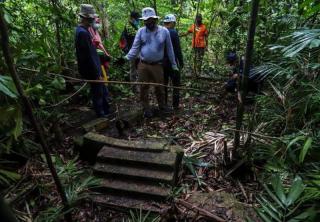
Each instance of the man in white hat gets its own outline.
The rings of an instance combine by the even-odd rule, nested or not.
[[[79,16],[80,16],[80,24],[77,26],[75,40],[76,54],[78,65],[78,70],[80,74],[84,79],[93,80],[102,80],[102,72],[101,67],[100,60],[95,47],[92,42],[92,37],[88,29],[93,24],[95,16],[95,11],[92,5],[86,4],[81,4]],[[109,114],[109,105],[107,101],[107,89],[103,83],[91,83],[91,93],[93,105],[95,112],[98,117],[104,117]]]
[[[169,30],[172,44],[173,46],[176,61],[180,69],[183,68],[184,63],[183,62],[183,57],[180,42],[179,36],[177,31],[175,28],[176,23],[176,19],[175,15],[171,14],[167,14],[169,15],[166,15],[163,21],[164,22],[164,26]],[[172,69],[172,65],[166,53],[165,52],[164,62],[163,60],[164,72],[164,81],[165,85],[168,85],[169,81],[170,79],[174,87],[179,87],[180,85],[180,72],[176,72]],[[172,101],[172,105],[175,111],[179,109],[179,105],[180,95],[179,89],[175,88],[173,90]],[[169,89],[165,88],[165,101],[167,105],[168,97],[168,90]]]
[[[142,19],[144,22],[145,26],[139,29],[137,33],[132,47],[126,57],[128,60],[134,60],[139,54],[140,62],[138,66],[139,82],[149,82],[162,84],[164,83],[163,66],[164,51],[166,50],[169,59],[172,65],[172,69],[178,71],[178,70],[172,45],[169,31],[165,28],[156,24],[159,18],[156,14],[153,8],[147,7],[142,10]],[[141,85],[140,90],[140,98],[144,111],[144,116],[148,118],[154,116],[149,106],[149,100],[148,95],[149,89],[149,85]],[[161,113],[166,113],[171,112],[165,104],[164,87],[156,86],[155,89],[157,99],[159,107]]]

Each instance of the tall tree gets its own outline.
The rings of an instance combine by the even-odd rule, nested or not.
[[[48,146],[44,138],[43,131],[40,126],[40,120],[35,117],[32,106],[21,85],[19,77],[16,71],[12,56],[10,50],[9,43],[9,39],[7,25],[4,18],[4,13],[2,7],[0,7],[0,24],[1,44],[5,60],[10,74],[22,101],[24,103],[26,111],[39,139],[41,145],[50,171],[65,209],[65,210],[69,210],[69,205],[64,189],[53,164]],[[67,221],[72,221],[71,214],[67,213],[65,217]]]
[[[55,32],[56,36],[57,46],[58,52],[60,56],[60,64],[63,71],[63,67],[67,67],[66,66],[63,49],[62,45],[61,34],[61,28],[60,13],[59,4],[60,4],[59,0],[49,0],[49,3],[52,5],[54,13],[54,21],[56,33]]]
[[[244,100],[246,99],[248,82],[248,78],[250,70],[254,44],[254,40],[256,27],[256,23],[258,14],[259,4],[259,0],[253,0],[252,3],[250,22],[248,33],[248,37],[247,41],[245,59],[244,69],[241,81],[241,89],[238,93],[237,118],[236,116],[236,128],[234,140],[234,152],[237,152],[237,150],[240,144],[240,132],[242,125],[243,121],[244,107]]]

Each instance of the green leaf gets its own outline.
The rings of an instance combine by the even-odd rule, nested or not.
[[[65,86],[66,82],[65,84],[65,79],[60,77],[58,77],[54,79],[51,84],[52,84],[52,86],[56,89],[61,90],[65,89],[66,85]]]
[[[0,184],[5,184],[10,185],[10,182],[13,182],[19,180],[21,177],[21,175],[17,173],[12,171],[8,171],[6,170],[0,169]]]
[[[263,184],[263,186],[269,195],[281,208],[285,209],[283,204],[281,202],[274,194],[268,187],[267,185]]]
[[[287,221],[290,222],[300,222],[305,220],[309,218],[314,216],[315,214],[314,210],[311,208],[309,208],[309,209],[293,218]]]
[[[285,205],[286,203],[286,198],[284,190],[282,183],[282,182],[279,175],[276,175],[272,177],[271,182],[273,188],[277,196],[281,202]]]
[[[264,201],[267,206],[275,213],[280,217],[282,213],[281,214],[280,209],[279,211],[275,205],[274,207],[274,203],[272,203],[264,197],[261,195],[260,196],[261,200]]]
[[[257,200],[260,204],[263,209],[270,217],[279,222],[281,222],[280,218],[279,217],[274,210],[275,208],[270,202],[266,201],[262,200],[264,199],[257,198]],[[270,203],[271,205],[271,206],[269,205]]]
[[[320,45],[320,39],[315,39],[313,40],[312,40],[309,46],[310,49],[319,47]]]
[[[257,209],[256,211],[261,219],[265,222],[272,222],[272,220],[267,217],[262,211],[261,209]]]
[[[299,158],[299,163],[303,163],[306,155],[308,151],[311,147],[312,143],[312,138],[310,137],[309,136],[305,143],[300,153]]]
[[[0,93],[4,93],[3,94],[10,97],[11,98],[17,98],[17,94],[16,91],[12,90],[13,89],[9,86],[12,85],[12,79],[10,77],[4,76],[0,76]]]
[[[13,134],[16,141],[21,134],[23,129],[23,122],[22,113],[20,109],[17,109],[16,112],[15,119],[14,117],[15,126],[13,130]]]
[[[290,141],[287,147],[288,150],[292,145],[301,140],[305,140],[305,136],[299,136]]]
[[[297,176],[294,180],[291,187],[289,191],[289,193],[286,200],[286,206],[288,207],[295,203],[295,202],[300,196],[304,190],[304,186],[303,182],[301,178]]]

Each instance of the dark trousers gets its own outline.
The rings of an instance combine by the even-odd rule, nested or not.
[[[195,75],[199,75],[201,74],[203,59],[205,52],[205,48],[201,48],[195,47],[194,50],[195,55],[194,68],[194,72],[197,74]]]
[[[93,105],[93,107],[95,111],[97,116],[99,117],[110,114],[109,113],[109,105],[107,100],[108,94],[107,88],[106,87],[104,83],[91,83],[91,93]]]
[[[172,81],[172,86],[176,87],[180,87],[180,74],[179,72],[175,72],[171,67],[165,66],[164,67],[164,84],[167,85],[168,85],[170,80]],[[173,90],[172,101],[172,105],[174,108],[178,108],[179,107],[180,95],[180,90],[175,88]],[[166,86],[165,91],[165,103],[167,106],[168,102],[168,89]]]

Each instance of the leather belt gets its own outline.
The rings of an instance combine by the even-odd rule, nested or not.
[[[161,61],[149,62],[151,61],[140,60],[140,62],[145,64],[152,65],[159,65],[160,64],[161,66],[162,62],[162,59]]]

